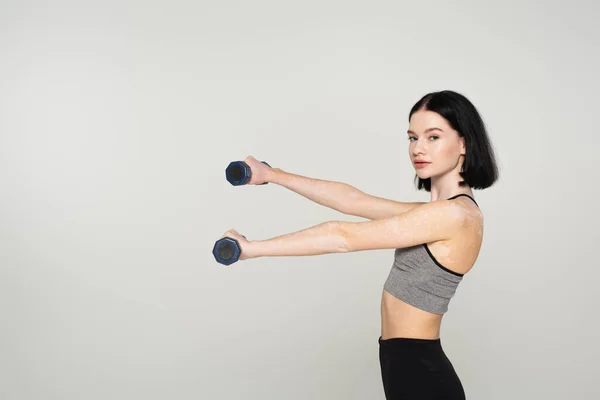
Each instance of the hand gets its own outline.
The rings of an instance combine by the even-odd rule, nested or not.
[[[245,260],[253,257],[251,251],[252,247],[252,243],[246,239],[246,237],[240,234],[234,229],[230,229],[222,235],[220,239],[227,237],[237,240],[239,244],[241,253],[240,254],[239,260]]]
[[[268,166],[255,158],[249,155],[244,161],[251,169],[252,174],[250,180],[248,184],[256,185],[261,184],[265,182],[269,182],[271,175],[272,169]]]

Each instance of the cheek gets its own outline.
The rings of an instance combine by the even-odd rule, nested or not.
[[[436,153],[441,156],[445,158],[452,159],[459,156],[460,154],[460,147],[452,145],[447,144],[449,143],[444,144],[440,143],[436,148]]]

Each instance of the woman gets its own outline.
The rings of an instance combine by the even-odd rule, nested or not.
[[[251,184],[270,182],[281,185],[311,200],[349,215],[359,216],[372,220],[363,222],[329,221],[301,231],[261,241],[249,241],[232,229],[223,235],[237,239],[242,251],[240,260],[269,256],[300,256],[382,249],[395,249],[395,260],[383,289],[381,308],[382,329],[379,339],[379,355],[384,391],[387,399],[465,399],[462,383],[441,347],[440,334],[441,321],[460,282],[476,261],[483,238],[483,216],[473,196],[472,189],[482,189],[492,186],[498,178],[498,169],[485,126],[477,110],[467,98],[453,91],[428,93],[414,105],[409,114],[408,153],[416,172],[417,189],[430,192],[430,202],[400,202],[369,195],[345,183],[314,179],[289,173],[277,168],[270,168],[252,157],[245,158],[252,170]]]

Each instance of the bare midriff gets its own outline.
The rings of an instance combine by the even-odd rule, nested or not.
[[[381,305],[381,315],[382,329],[381,333],[382,339],[397,338],[409,338],[438,339],[440,336],[440,328],[443,315],[430,313],[415,307],[402,301],[383,290]]]

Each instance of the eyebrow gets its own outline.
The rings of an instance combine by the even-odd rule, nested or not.
[[[443,130],[439,128],[435,127],[431,127],[433,128],[429,128],[424,131],[424,133],[427,133],[434,130],[438,130],[442,132],[443,132]],[[409,134],[413,133],[411,134],[416,134],[416,133],[410,130],[408,130],[407,133]]]

